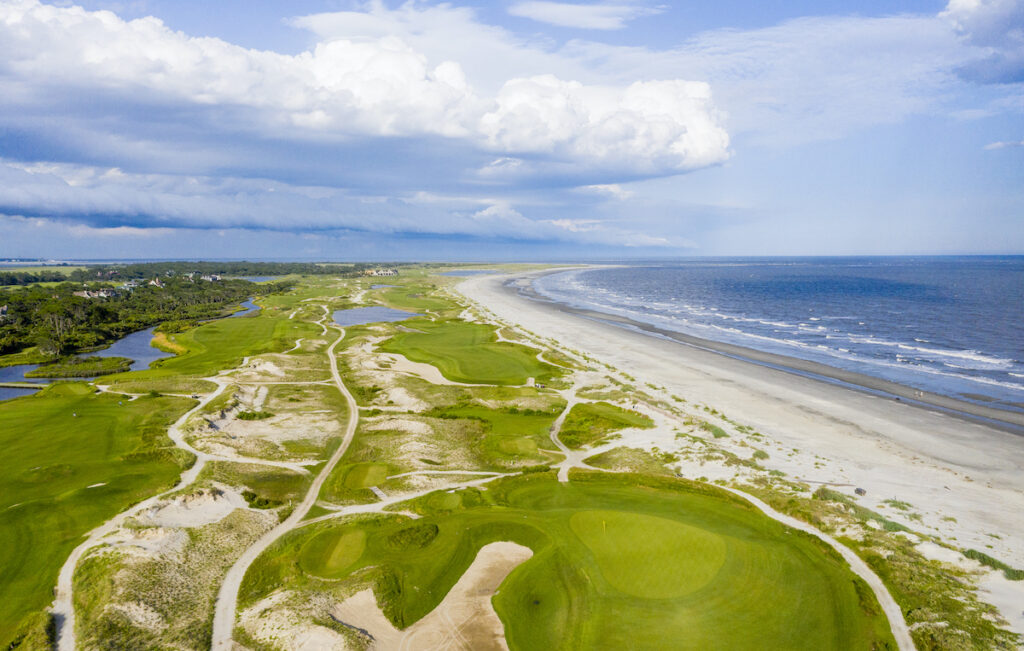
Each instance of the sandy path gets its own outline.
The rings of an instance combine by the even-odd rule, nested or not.
[[[232,646],[232,637],[236,616],[238,591],[248,569],[258,556],[283,535],[297,526],[315,503],[324,482],[345,453],[355,434],[359,411],[357,403],[342,381],[335,356],[335,349],[345,336],[345,330],[339,327],[340,334],[327,350],[332,376],[338,389],[345,397],[348,408],[348,420],[342,442],[316,477],[303,500],[282,523],[263,536],[245,551],[229,570],[222,583],[216,600],[213,625],[212,649],[228,651]],[[325,313],[330,314],[324,305]]]
[[[84,541],[73,550],[59,572],[55,593],[55,599],[50,610],[56,622],[57,644],[58,651],[72,651],[76,648],[75,627],[75,615],[73,603],[73,575],[79,561],[86,552],[99,543],[102,538],[115,530],[129,517],[152,506],[165,495],[182,489],[193,483],[205,464],[205,458],[201,459],[198,452],[196,461],[191,468],[183,472],[178,483],[170,490],[149,498],[124,511],[93,530]],[[173,441],[186,449],[192,449],[184,443],[181,428],[188,419],[221,393],[227,384],[220,378],[206,378],[217,383],[217,390],[204,396],[197,405],[183,415],[169,428],[168,435]]]
[[[471,565],[434,610],[403,631],[396,629],[384,616],[377,605],[372,590],[366,589],[347,599],[333,608],[332,615],[338,620],[367,632],[373,637],[370,648],[376,651],[412,651],[422,649],[448,649],[473,650],[508,649],[504,634],[504,628],[491,603],[491,598],[511,571],[534,555],[529,548],[510,542],[495,542],[482,547]]]

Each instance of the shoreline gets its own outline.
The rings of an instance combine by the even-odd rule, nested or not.
[[[547,305],[561,312],[590,320],[606,323],[625,330],[638,331],[644,335],[671,340],[679,344],[729,357],[736,360],[784,372],[924,408],[936,409],[945,414],[1014,434],[1024,436],[1024,413],[973,403],[945,395],[921,390],[892,381],[828,365],[823,363],[694,336],[616,315],[595,310],[577,307],[543,296],[533,288],[533,281],[542,276],[565,271],[561,270],[519,275],[504,283],[504,288],[534,302]]]
[[[636,387],[649,386],[661,395],[682,397],[690,408],[703,412],[705,406],[724,412],[732,422],[750,426],[790,454],[774,454],[765,465],[797,480],[814,485],[829,485],[851,494],[854,486],[866,489],[866,495],[856,497],[859,504],[881,513],[892,512],[886,501],[899,500],[910,504],[919,518],[914,527],[961,547],[983,550],[1016,568],[1024,565],[1024,463],[1024,438],[1003,428],[914,403],[780,369],[565,311],[555,304],[530,300],[505,283],[538,275],[532,272],[486,276],[462,280],[454,290],[499,321],[518,325],[528,333],[558,342],[635,379]],[[1024,633],[1024,621],[1019,612],[1007,614]]]

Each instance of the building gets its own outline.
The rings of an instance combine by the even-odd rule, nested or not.
[[[117,291],[110,288],[104,288],[96,291],[84,290],[73,292],[74,296],[91,299],[98,298],[111,298],[117,296]]]
[[[396,269],[392,268],[380,268],[367,271],[365,275],[377,277],[386,276],[397,276],[399,275]]]
[[[7,304],[6,305],[0,306],[0,321],[1,321],[7,318],[8,308]]]
[[[164,285],[160,279],[159,278],[155,278],[150,281],[149,281],[148,285],[153,286],[160,288],[164,288]]]

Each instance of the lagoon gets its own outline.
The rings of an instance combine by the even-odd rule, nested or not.
[[[398,310],[382,306],[355,308],[335,311],[333,315],[335,323],[341,326],[350,326],[381,322],[392,322],[405,320],[420,315],[415,313]]]

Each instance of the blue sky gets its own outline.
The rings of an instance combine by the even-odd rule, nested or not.
[[[111,258],[466,259],[564,259],[730,255],[1024,253],[1024,0],[950,0],[946,2],[783,2],[649,3],[626,0],[581,4],[527,0],[481,3],[220,0],[216,3],[169,0],[54,2],[0,0],[0,257]]]

